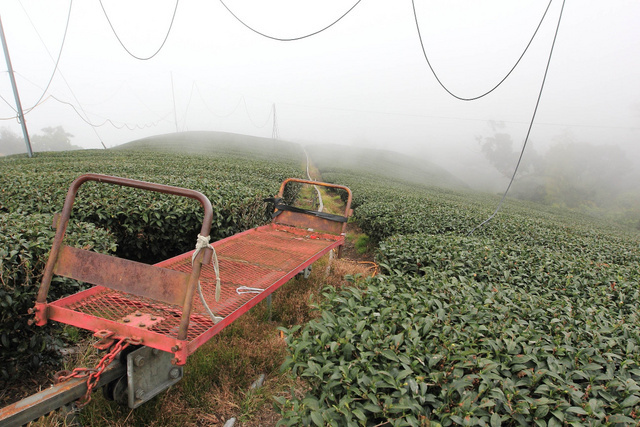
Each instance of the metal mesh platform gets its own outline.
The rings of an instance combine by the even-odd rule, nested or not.
[[[219,301],[215,302],[215,289],[216,279],[213,267],[209,265],[203,266],[200,277],[203,294],[209,308],[223,320],[214,324],[197,293],[194,297],[187,337],[189,354],[232,321],[323,255],[344,242],[344,236],[321,234],[276,224],[271,224],[229,237],[213,244],[218,256],[221,282],[221,296]],[[126,325],[128,333],[144,340],[143,344],[169,351],[167,347],[175,344],[182,314],[181,307],[100,286],[95,287],[50,304],[51,314],[50,318],[91,330],[113,330],[115,325]],[[191,274],[191,257],[193,251],[162,262],[155,266]],[[241,287],[256,288],[253,293],[242,293]]]
[[[99,174],[84,174],[75,179],[69,187],[62,211],[54,216],[55,235],[34,306],[29,312],[35,317],[29,321],[41,327],[51,320],[93,331],[102,339],[100,346],[106,348],[117,339],[173,353],[172,363],[183,365],[190,354],[241,315],[329,251],[344,244],[346,222],[353,213],[351,207],[352,193],[346,186],[291,178],[283,181],[277,196],[271,199],[275,205],[272,223],[234,235],[213,244],[219,259],[221,290],[221,300],[215,301],[217,279],[212,266],[207,264],[213,252],[207,243],[213,221],[213,208],[209,199],[198,191],[166,185]],[[198,237],[198,251],[192,251],[154,265],[145,264],[65,245],[64,238],[78,190],[84,183],[91,182],[139,189],[193,199],[199,202],[203,209],[203,218]],[[325,215],[281,204],[288,183],[322,186],[347,193],[344,215]],[[96,286],[53,302],[48,302],[47,298],[54,274]],[[191,257],[195,253],[196,264],[192,266]]]

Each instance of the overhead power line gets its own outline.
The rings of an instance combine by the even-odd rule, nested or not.
[[[65,29],[65,33],[63,39],[57,61],[55,63],[54,71],[47,86],[47,89],[43,89],[43,93],[40,98],[40,100],[26,111],[25,114],[29,113],[52,96],[43,99],[43,97],[46,93],[56,71],[59,73],[65,84],[76,101],[80,109],[84,112],[83,108],[81,104],[64,76],[58,66],[68,28],[72,6],[72,0],[71,0]],[[43,43],[45,49],[53,61],[53,57],[44,43],[33,22],[31,22],[37,34],[40,39]],[[92,125],[92,130],[103,146],[106,150],[106,147],[96,129]],[[29,81],[36,86],[39,86],[31,81],[23,76],[28,81]],[[25,9],[25,13],[29,19],[31,21],[31,20]],[[79,114],[75,107],[74,110]],[[81,116],[84,121],[87,121]],[[87,117],[89,116],[85,113]]]
[[[87,118],[82,117],[74,106],[72,107],[75,111],[84,121],[88,123],[88,116],[79,100],[72,89],[64,75],[60,69],[58,69],[58,73],[63,80],[69,91],[77,103],[79,108],[80,108]],[[29,112],[33,111],[33,109],[40,105],[41,105],[49,99],[59,100],[51,95],[49,95],[31,108]],[[97,131],[95,126],[90,127],[105,149],[106,147],[100,136]],[[31,83],[36,86],[39,86],[28,79],[24,76],[21,76]],[[49,50],[45,46],[45,49]],[[51,56],[50,51],[49,54]]]
[[[186,131],[186,126],[187,122],[188,112],[191,102],[194,90],[195,85],[196,87],[196,83],[197,82],[193,81],[186,108],[185,109],[184,118],[182,128],[182,132]]]
[[[250,26],[246,23],[239,17],[225,4],[223,0],[220,0],[221,4],[227,9],[230,14],[244,26],[253,32],[259,35],[272,40],[286,42],[291,41],[295,41],[307,38],[318,34],[328,29],[337,23],[350,13],[362,0],[357,0],[357,2],[335,21],[321,29],[302,36],[299,36],[291,38],[282,38],[269,35],[259,31],[254,28]]]
[[[15,107],[7,100],[1,95],[0,94],[0,99],[2,99],[13,111],[17,113],[17,111]],[[16,118],[17,118],[17,116],[13,116],[13,117],[3,119],[6,120],[10,120]]]
[[[93,128],[96,135],[103,145],[101,138],[94,129],[109,124],[116,129],[121,129],[126,128],[130,130],[143,129],[156,126],[159,122],[164,121],[171,113],[161,116],[156,113],[159,118],[159,120],[150,123],[146,123],[142,125],[138,124],[132,124],[124,122],[120,125],[117,124],[109,118],[105,118],[102,123],[98,124],[94,123],[89,120],[89,116],[68,84],[62,74],[60,74],[67,86],[78,105],[77,109],[75,105],[67,101],[62,100],[53,95],[49,95],[32,108],[31,111],[36,107],[42,105],[51,99],[60,103],[71,107],[80,118],[80,119]],[[41,89],[41,87],[20,73],[15,73],[36,87]],[[10,120],[18,118],[16,116],[8,118],[0,118],[0,120]],[[83,114],[78,111],[79,107]],[[5,99],[0,96],[0,98]]]
[[[493,219],[500,209],[513,183],[525,151],[530,134],[540,102],[548,72],[561,21],[562,16],[565,4],[565,0],[563,0],[555,32],[542,82],[534,110],[529,126],[515,169],[510,180],[509,184],[502,197],[495,211],[484,221],[469,232],[468,235],[471,235],[476,230],[483,226]]]
[[[136,90],[127,82],[125,82],[126,85],[129,89],[128,93],[133,95],[144,107],[160,119],[168,121],[170,121],[165,118],[169,115],[165,113],[164,117],[150,107],[138,94]]]
[[[161,121],[165,120],[169,113],[164,116],[160,116],[159,114],[155,113],[160,119],[154,122],[142,125],[134,124],[129,124],[124,121],[122,125],[118,125],[110,119],[106,118],[101,124],[92,123],[88,118],[89,116],[76,96],[67,83],[67,85],[71,93],[78,105],[78,108],[85,114],[82,116],[74,104],[60,99],[53,95],[49,95],[32,108],[30,111],[39,106],[45,104],[50,98],[60,103],[71,106],[84,122],[95,128],[101,127],[106,124],[110,124],[117,129],[129,128],[129,130],[142,129],[154,126]],[[29,79],[21,73],[15,73],[19,76],[36,87],[41,89],[40,86]],[[64,77],[61,73],[61,76],[64,80]]]
[[[440,78],[433,67],[426,52],[421,33],[415,5],[415,0],[412,0],[413,12],[420,43],[424,57],[430,69],[437,81],[444,90],[454,98],[464,101],[471,101],[479,99],[489,94],[499,87],[511,74],[519,64],[522,59],[528,50],[544,20],[553,0],[550,0],[540,21],[530,40],[514,65],[508,72],[494,87],[480,95],[472,97],[465,97],[457,95],[444,85]]]
[[[47,84],[41,95],[32,107],[26,109],[25,114],[30,112],[34,108],[41,102],[48,90],[58,69],[58,67],[66,39],[67,34],[70,20],[71,13],[73,2],[73,0],[70,0],[69,4],[69,8],[64,32],[57,59],[54,63],[55,65]],[[19,3],[24,12],[35,31],[42,44],[52,60],[53,58],[31,18],[27,11],[20,0]]]
[[[275,116],[275,104],[272,104],[272,107],[268,116],[263,124],[257,124],[254,120],[249,112],[245,97],[241,95],[239,100],[233,110],[229,114],[221,116],[213,112],[207,104],[202,95],[196,81],[193,80],[188,100],[182,122],[182,131],[186,131],[186,126],[189,110],[195,89],[206,108],[213,115],[220,118],[228,117],[235,113],[240,105],[243,104],[247,117],[254,127],[259,128],[263,128],[271,121],[273,122],[274,130],[272,130],[272,136],[277,134],[277,124]]]
[[[248,110],[248,107],[245,99],[243,95],[242,100],[242,101],[244,105],[245,113],[246,111],[247,116],[254,127],[258,128],[262,128],[266,126],[269,123],[271,118],[274,113],[274,108],[271,109],[269,114],[264,123],[261,125],[256,124]]]
[[[82,115],[78,110],[75,105],[69,102],[60,99],[50,94],[45,100],[52,99],[58,102],[71,107],[76,113],[80,118],[84,122],[94,128],[102,127],[108,124],[117,129],[122,129],[126,128],[129,130],[143,129],[152,127],[156,126],[159,122],[164,120],[167,116],[172,113],[169,113],[160,119],[154,122],[148,123],[142,125],[136,124],[131,124],[124,122],[120,125],[117,124],[109,118],[105,118],[102,123],[98,124],[93,123]],[[86,111],[82,110],[84,114],[88,116]]]
[[[116,38],[125,51],[131,56],[136,59],[141,60],[147,60],[151,59],[157,55],[161,51],[165,44],[168,38],[172,28],[178,8],[179,0],[176,0],[176,2],[171,21],[166,34],[161,44],[155,52],[151,55],[147,57],[141,57],[134,54],[127,48],[118,35],[107,13],[101,0],[100,0],[100,4],[106,18]]]

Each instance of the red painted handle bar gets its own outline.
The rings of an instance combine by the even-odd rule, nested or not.
[[[37,298],[37,303],[46,303],[46,299],[53,274],[54,267],[58,256],[70,217],[76,195],[80,186],[87,181],[93,181],[141,189],[156,192],[186,197],[194,199],[200,202],[204,209],[204,216],[200,234],[203,236],[209,236],[213,215],[212,205],[207,197],[198,191],[172,186],[153,183],[130,179],[98,174],[85,174],[74,180],[70,186],[66,196],[62,212],[58,221],[56,233],[52,247],[44,272]]]

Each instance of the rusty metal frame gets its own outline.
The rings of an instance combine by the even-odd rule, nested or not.
[[[89,181],[129,187],[190,198],[198,200],[204,209],[204,215],[200,235],[208,237],[210,232],[213,216],[212,206],[208,198],[198,191],[177,187],[124,178],[98,174],[86,174],[79,177],[71,183],[65,199],[63,209],[57,221],[57,228],[51,251],[43,274],[43,278],[39,289],[34,310],[35,318],[35,323],[39,326],[46,324],[49,317],[49,311],[52,307],[46,301],[52,278],[61,255],[68,252],[62,245],[77,193],[81,185]],[[209,262],[213,252],[207,248],[201,251],[194,263],[185,292],[176,296],[182,298],[182,314],[178,336],[179,341],[186,339],[193,298],[203,262]],[[102,256],[98,259],[103,263],[102,268],[113,267],[122,260],[114,257]],[[139,264],[141,270],[146,272],[153,271],[154,267],[130,261],[120,267],[125,268],[129,265]],[[144,293],[143,289],[138,291]]]
[[[321,225],[318,230],[307,228],[306,213],[293,212],[303,218],[293,218],[297,223],[289,225],[274,220],[271,224],[242,232],[214,243],[214,247],[228,244],[233,241],[249,243],[253,233],[277,234],[282,233],[295,236],[291,240],[321,239],[321,246],[305,244],[308,251],[297,245],[300,257],[286,268],[278,269],[283,273],[249,300],[241,300],[241,305],[229,305],[234,310],[202,333],[192,333],[192,339],[187,338],[195,288],[199,281],[203,263],[211,263],[212,251],[209,247],[199,252],[189,274],[172,269],[173,263],[191,259],[194,250],[151,266],[63,245],[63,241],[79,187],[88,180],[192,198],[200,202],[204,209],[204,217],[200,235],[209,236],[213,216],[212,207],[207,197],[194,190],[98,174],[85,174],[73,181],[68,191],[62,212],[55,217],[56,234],[46,266],[34,309],[30,310],[37,325],[44,325],[50,319],[74,326],[95,331],[97,336],[108,338],[110,342],[114,339],[128,338],[151,348],[173,353],[172,364],[184,365],[188,356],[247,311],[272,294],[278,288],[330,251],[344,246],[346,223],[326,218],[318,218],[335,226],[328,229],[323,222],[313,223]],[[125,317],[123,323],[67,308],[96,297],[105,292],[124,292],[182,308],[177,335],[169,336],[146,329],[143,323],[151,324],[162,320],[138,311]],[[75,378],[0,409],[0,424],[23,424],[80,397],[87,389],[85,378]],[[46,301],[53,274],[91,283],[96,286],[50,303]],[[348,218],[351,214],[352,193],[347,187],[292,178],[283,181],[279,194],[281,198],[287,183],[294,182],[343,189],[349,194],[344,216]],[[124,375],[124,365],[115,360],[102,374],[99,386]],[[155,289],[155,282],[160,282],[165,289]],[[163,382],[153,393],[165,388]],[[341,233],[333,232],[341,224]],[[253,255],[256,247],[250,246]],[[200,316],[196,311],[194,320]],[[127,283],[122,282],[126,276]]]
[[[309,228],[340,235],[345,236],[347,223],[342,221],[342,223],[319,217],[297,212],[281,211],[281,214],[275,217],[273,223],[283,223],[289,225],[293,225],[304,228]],[[287,178],[281,185],[278,195],[282,199],[286,185],[290,183],[297,183],[320,186],[343,190],[347,192],[348,198],[346,203],[344,217],[349,218],[352,214],[351,206],[352,200],[352,192],[348,187],[341,185],[295,178]]]
[[[70,325],[89,330],[107,330],[113,332],[115,337],[128,337],[140,341],[147,346],[165,351],[171,351],[174,355],[173,363],[177,365],[184,365],[189,355],[195,352],[198,348],[272,293],[302,270],[316,261],[331,250],[339,247],[344,244],[345,237],[327,234],[313,233],[313,238],[327,240],[326,244],[322,249],[293,267],[266,288],[261,293],[254,296],[207,330],[193,338],[181,340],[150,330],[84,313],[80,313],[71,308],[78,303],[100,294],[106,289],[102,286],[96,286],[53,302],[47,305],[49,318]],[[214,247],[233,241],[241,240],[253,234],[265,231],[282,232],[295,235],[301,239],[308,237],[310,233],[306,230],[275,224],[270,224],[242,232],[213,243]],[[164,267],[183,259],[191,259],[192,251],[157,263],[156,267]]]
[[[341,249],[345,241],[344,231],[346,223],[325,218],[320,219],[339,227],[336,232],[317,230],[310,231],[305,222],[288,225],[274,221],[270,224],[245,231],[213,243],[219,257],[225,245],[243,247],[241,242],[248,242],[258,233],[265,233],[264,236],[287,235],[286,241],[303,241],[309,239],[308,249],[311,241],[324,243],[311,245],[314,249],[297,258],[296,263],[276,268],[282,273],[266,284],[262,292],[248,299],[229,301],[229,305],[221,304],[218,309],[229,310],[217,324],[200,312],[191,310],[195,307],[194,294],[199,280],[203,280],[201,273],[205,260],[210,263],[212,251],[208,248],[198,254],[196,262],[191,266],[193,250],[153,265],[143,264],[65,246],[62,243],[78,188],[86,181],[96,181],[194,198],[200,201],[205,211],[201,235],[208,235],[212,221],[212,209],[208,199],[201,193],[185,189],[102,175],[91,174],[82,176],[75,180],[70,187],[61,216],[57,222],[57,232],[39,292],[35,310],[35,320],[38,325],[43,325],[50,319],[88,330],[108,332],[113,339],[130,338],[150,347],[173,353],[172,364],[184,365],[189,355],[215,335],[304,269],[333,249]],[[176,307],[176,318],[180,320],[176,335],[148,329],[148,325],[138,325],[126,316],[122,318],[109,318],[95,312],[81,311],[77,308],[87,301],[98,301],[110,292],[123,292],[152,301],[163,302]],[[50,303],[46,299],[53,274],[77,279],[96,285],[91,288]],[[288,182],[299,182],[343,189],[349,194],[345,213],[347,217],[351,214],[351,191],[343,186],[289,178],[282,183],[280,195]],[[182,287],[187,283],[186,291],[168,290],[164,292],[152,289],[157,281],[159,286]],[[246,249],[259,258],[258,248],[244,245]],[[299,212],[301,219],[316,217]],[[212,324],[203,328],[203,317]],[[176,266],[186,265],[188,259],[188,271]],[[244,267],[251,269],[254,264],[250,261]],[[271,250],[281,248],[268,246],[262,247]],[[149,320],[153,321],[153,314],[149,314]]]

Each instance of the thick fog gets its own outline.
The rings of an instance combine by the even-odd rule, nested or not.
[[[72,144],[85,148],[111,147],[146,136],[180,131],[209,130],[272,137],[276,128],[278,138],[305,144],[326,143],[394,150],[437,163],[478,189],[501,192],[508,181],[505,165],[496,166],[499,156],[515,164],[537,101],[563,1],[413,1],[426,55],[444,86],[459,97],[475,97],[494,87],[511,69],[529,43],[549,4],[547,13],[524,57],[505,81],[492,93],[472,103],[455,99],[442,88],[427,65],[418,36],[412,3],[377,0],[341,1],[182,1],[152,0],[129,2],[106,0],[99,2],[74,2],[59,63],[48,90],[44,93],[59,54],[69,11],[70,1],[2,0],[0,12],[29,132],[43,138],[43,128],[54,130],[61,126]],[[590,165],[590,172],[625,190],[638,167],[640,126],[640,3],[633,0],[609,1],[566,2],[536,117],[523,161],[522,181],[540,179],[563,160],[568,167],[612,149],[606,165]],[[0,72],[0,119],[0,128],[21,137],[8,72]],[[321,31],[309,38],[281,42],[256,33],[247,27],[276,38],[289,39]],[[352,10],[332,26],[321,32],[354,6]],[[130,56],[149,57],[162,47],[149,61]],[[553,155],[574,157],[552,160]],[[44,92],[43,102],[33,107]]]

